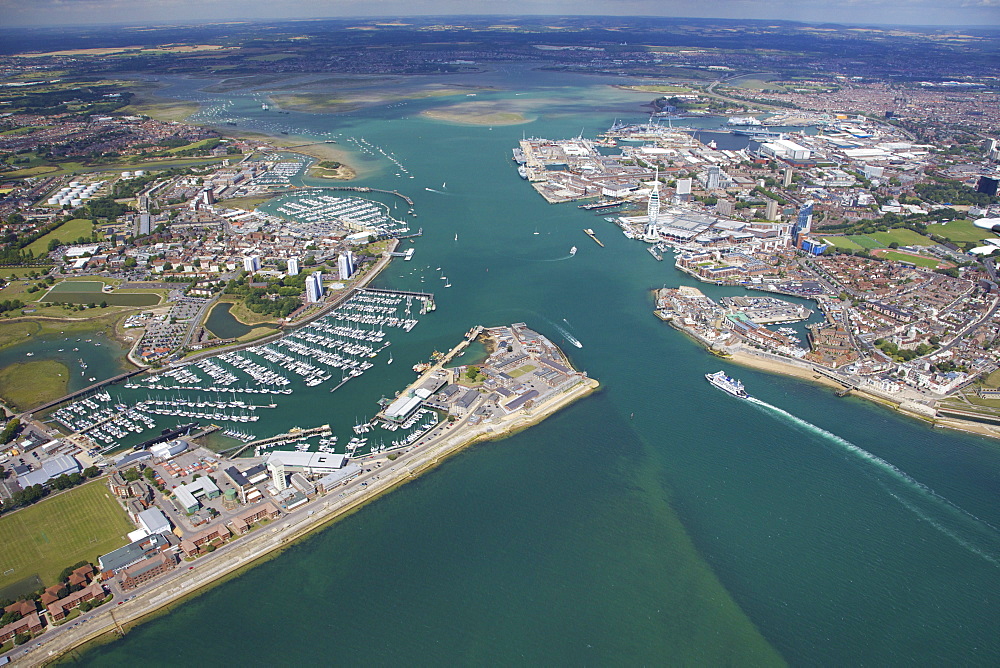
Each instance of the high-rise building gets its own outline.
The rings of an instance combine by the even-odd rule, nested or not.
[[[312,303],[319,302],[323,295],[322,272],[318,271],[309,275],[306,280],[306,294],[307,302]]]
[[[685,202],[690,200],[690,197],[692,185],[692,181],[691,177],[686,179],[680,179],[676,181],[676,194],[678,201]]]
[[[979,179],[977,183],[976,190],[977,192],[986,194],[990,196],[996,196],[998,191],[998,186],[1000,186],[1000,179],[983,175]]]
[[[997,150],[998,146],[998,139],[988,138],[983,141],[982,147],[984,152],[988,155],[993,152]]]
[[[299,274],[300,272],[299,262],[298,258],[289,258],[287,262],[287,275],[294,276]]]
[[[776,220],[778,217],[778,205],[777,201],[768,199],[766,204],[765,213],[765,218],[768,220]]]
[[[790,187],[792,183],[793,171],[790,167],[783,170],[783,177],[782,184],[784,188]]]
[[[719,199],[715,206],[716,215],[728,217],[733,215],[735,209],[733,201],[728,199]]]
[[[792,232],[794,244],[797,248],[800,244],[800,239],[804,238],[811,230],[811,226],[813,218],[813,210],[814,202],[810,199],[800,208],[798,214],[795,225]]]
[[[350,251],[345,251],[339,256],[338,263],[338,269],[341,280],[349,279],[354,273],[355,266],[353,253]]]
[[[253,256],[248,256],[243,258],[243,267],[245,272],[254,273],[261,269],[260,257],[255,255]]]
[[[710,191],[720,189],[721,187],[722,176],[720,167],[711,164],[708,169],[706,180],[706,190]]]
[[[151,231],[151,217],[149,213],[140,213],[135,220],[135,235],[148,235]]]

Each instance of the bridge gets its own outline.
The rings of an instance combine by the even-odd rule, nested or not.
[[[33,409],[30,413],[39,413],[76,398],[98,390],[104,387],[142,373],[147,369],[136,369],[101,381],[41,405]]]

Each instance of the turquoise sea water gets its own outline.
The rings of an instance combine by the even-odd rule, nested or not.
[[[1000,446],[994,441],[932,428],[857,399],[837,399],[830,389],[726,364],[652,316],[650,288],[693,283],[666,262],[659,263],[600,217],[568,205],[549,206],[517,176],[509,151],[524,134],[556,138],[596,133],[618,118],[641,120],[646,97],[614,88],[607,79],[528,72],[512,67],[475,80],[499,87],[473,99],[522,108],[536,119],[522,126],[458,126],[415,116],[424,107],[469,102],[465,97],[417,100],[336,116],[261,113],[257,92],[229,94],[225,102],[246,128],[284,123],[303,138],[331,132],[361,138],[393,152],[416,178],[396,178],[393,166],[380,159],[361,160],[363,185],[399,189],[414,198],[423,230],[413,262],[395,262],[379,279],[380,287],[434,290],[439,309],[392,345],[396,365],[379,366],[341,391],[304,396],[270,418],[273,429],[323,420],[346,424],[413,378],[408,366],[454,344],[469,327],[524,321],[563,345],[575,364],[603,382],[603,390],[527,431],[500,442],[478,445],[265,564],[80,659],[91,665],[174,665],[191,662],[386,664],[662,664],[995,665],[1000,661],[998,618]],[[721,368],[740,377],[759,402],[738,401],[708,386],[702,375]],[[213,101],[190,81],[179,80],[166,93]],[[713,298],[739,290],[699,286]],[[582,233],[592,227],[606,247],[600,248]],[[453,288],[438,285],[441,266]]]

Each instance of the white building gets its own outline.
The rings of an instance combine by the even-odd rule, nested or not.
[[[309,303],[314,303],[320,301],[322,298],[324,293],[322,281],[322,272],[316,271],[306,278],[306,298]]]
[[[146,536],[158,533],[169,533],[171,529],[169,521],[162,511],[157,508],[150,508],[139,513],[137,519],[140,528],[144,531]]]
[[[243,270],[250,273],[254,273],[260,270],[261,266],[260,257],[255,255],[255,256],[243,257]]]
[[[348,460],[347,455],[317,452],[281,451],[273,451],[267,455],[265,463],[271,474],[273,486],[279,491],[286,489],[288,485],[288,475],[298,472],[310,475],[316,475],[325,476],[344,467]]]
[[[299,262],[298,258],[290,258],[287,262],[287,274],[291,276],[299,275],[300,269]]]
[[[771,156],[781,159],[800,160],[808,160],[811,155],[811,151],[805,147],[790,140],[783,139],[779,139],[774,141],[764,143],[761,147],[760,151],[762,155]]]
[[[346,251],[338,257],[338,268],[341,281],[348,279],[353,275],[355,267],[355,262],[353,253],[350,251]]]

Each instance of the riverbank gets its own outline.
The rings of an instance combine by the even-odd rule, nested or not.
[[[596,391],[600,386],[598,381],[588,378],[528,411],[505,416],[493,423],[470,426],[464,417],[438,440],[405,450],[393,461],[386,460],[380,467],[373,466],[364,474],[350,483],[332,500],[329,495],[221,547],[209,556],[199,558],[191,570],[186,570],[184,561],[168,579],[142,594],[100,612],[84,626],[67,629],[64,635],[43,646],[44,654],[25,656],[22,665],[29,666],[48,664],[91,644],[105,642],[114,634],[123,635],[128,629],[155,618],[185,600],[208,590],[276,556],[286,548],[351,514],[372,501],[438,466],[444,460],[477,443],[505,438],[536,424],[560,410]]]

